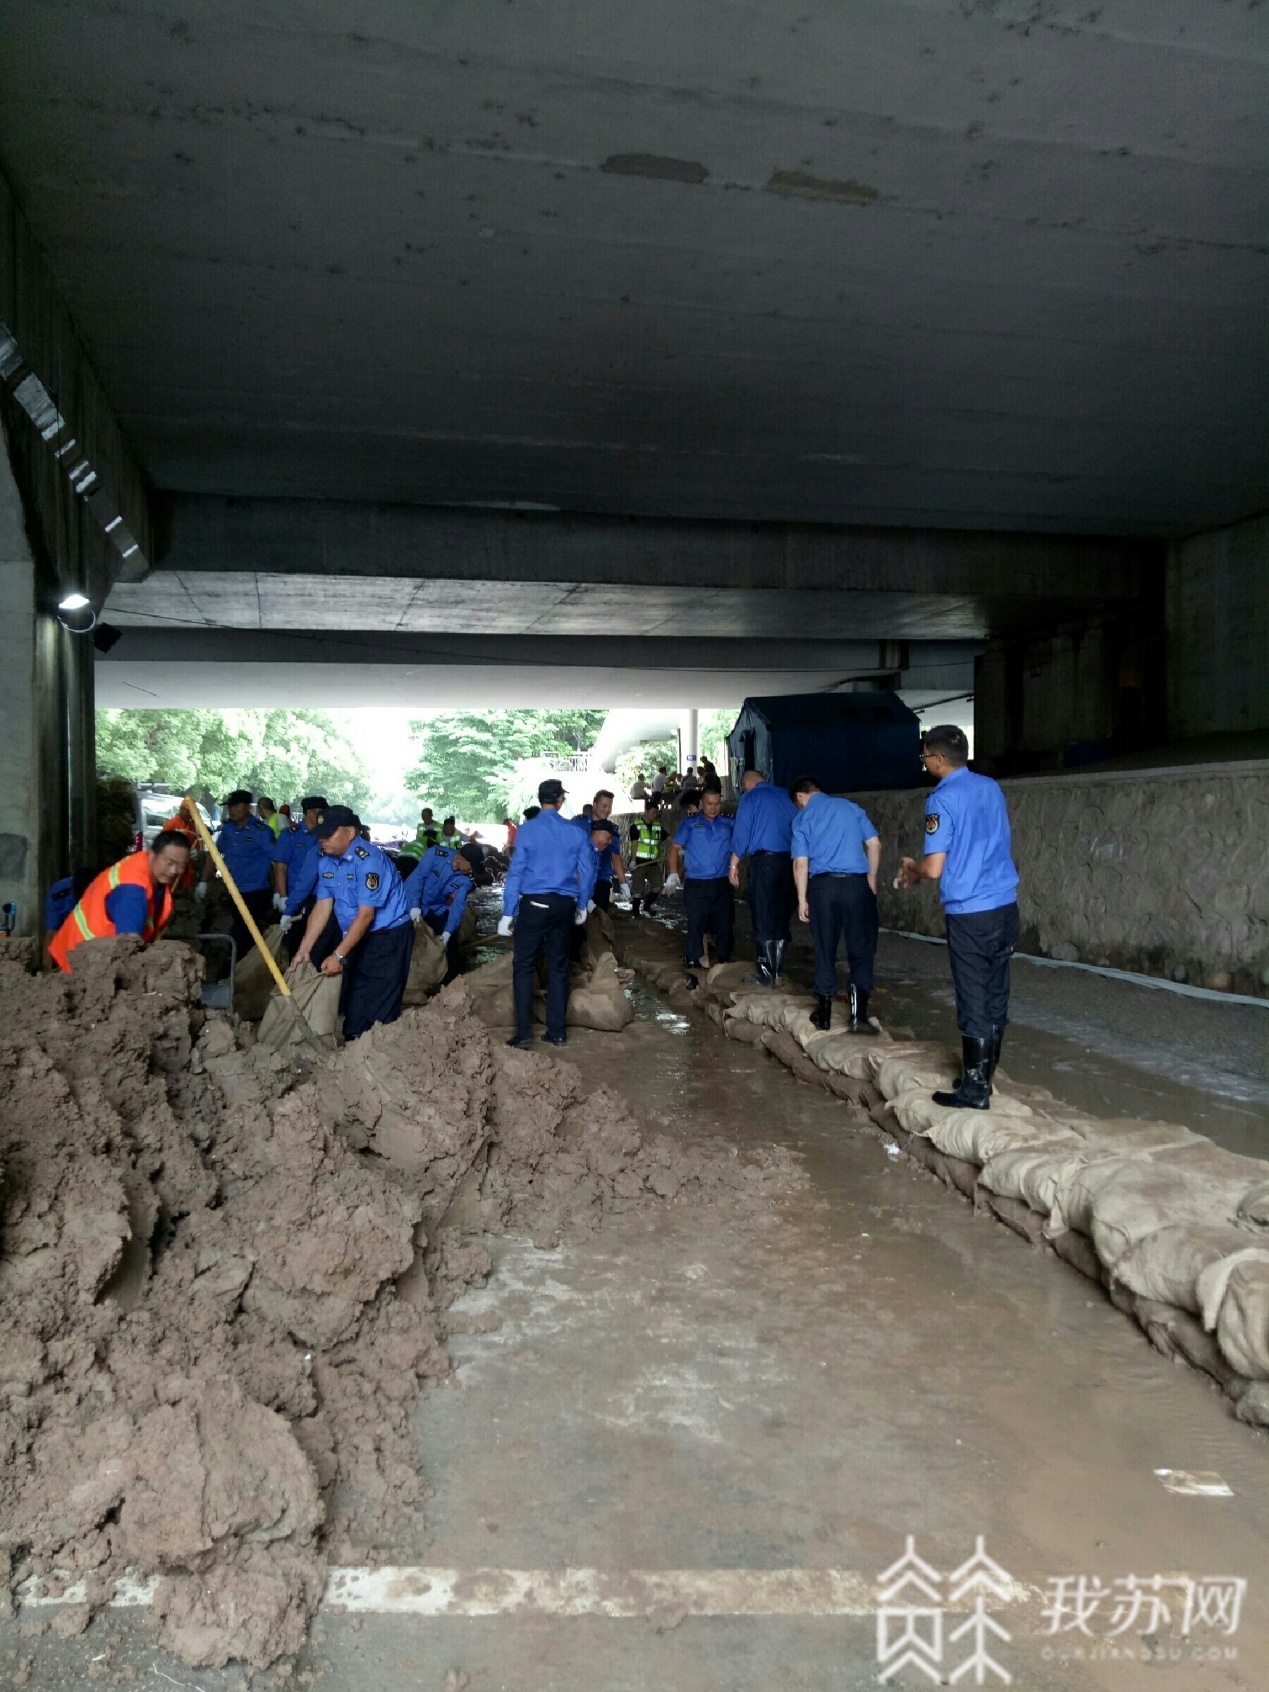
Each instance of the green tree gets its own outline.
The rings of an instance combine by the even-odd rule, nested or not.
[[[411,723],[411,734],[418,745],[418,761],[407,779],[419,793],[421,803],[431,804],[439,816],[451,813],[469,822],[499,820],[507,811],[517,761],[537,757],[562,757],[591,747],[608,713],[604,710],[521,710],[446,713]]]
[[[282,710],[125,710],[98,711],[96,721],[98,770],[134,781],[166,784],[178,790],[206,790],[218,801],[235,786],[269,794],[280,804],[316,790],[333,801],[364,808],[371,795],[355,749],[345,733],[323,712]]]

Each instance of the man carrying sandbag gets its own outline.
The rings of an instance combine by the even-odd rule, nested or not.
[[[450,944],[460,924],[474,885],[469,861],[463,853],[450,851],[444,847],[436,847],[426,855],[418,870],[410,875],[403,885],[412,921],[424,920],[446,948],[446,985],[458,974],[456,955]]]
[[[513,990],[516,1020],[515,1036],[507,1044],[521,1049],[532,1046],[532,1006],[538,956],[545,954],[547,975],[545,1041],[560,1047],[567,1041],[566,1021],[569,992],[569,944],[573,926],[585,923],[598,869],[598,857],[587,834],[559,814],[566,792],[558,778],[549,778],[538,785],[539,813],[520,827],[516,851],[504,882],[503,914],[497,929],[502,937],[514,933]]]
[[[343,977],[341,997],[344,1041],[353,1040],[377,1022],[390,1023],[399,1018],[413,950],[414,930],[401,879],[383,850],[360,837],[360,820],[351,808],[335,805],[319,813],[315,831],[321,855],[315,902],[292,967],[311,961],[313,951],[333,911],[341,931],[340,942],[320,966],[322,974]]]
[[[923,762],[937,783],[925,807],[925,852],[921,863],[904,856],[895,886],[910,890],[925,880],[938,882],[945,915],[948,949],[955,990],[958,1025],[962,1034],[963,1073],[953,1092],[935,1092],[936,1103],[946,1106],[987,1110],[1008,1016],[1010,961],[1020,929],[1016,893],[1019,877],[1011,855],[1011,833],[1004,794],[996,782],[968,769],[968,739],[958,726],[933,727],[923,735]]]

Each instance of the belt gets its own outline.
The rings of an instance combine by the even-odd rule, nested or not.
[[[774,849],[762,849],[751,852],[750,856],[755,858],[772,856],[791,857],[791,852],[787,850],[782,851]]]
[[[810,880],[833,879],[862,879],[866,877],[867,872],[819,872],[810,876]]]

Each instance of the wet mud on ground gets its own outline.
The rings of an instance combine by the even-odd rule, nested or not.
[[[416,1542],[401,1545],[399,1561],[456,1570],[789,1571],[794,1607],[814,1608],[817,1570],[848,1571],[870,1585],[915,1535],[917,1552],[945,1576],[973,1553],[976,1535],[1027,1596],[996,1614],[1013,1637],[991,1647],[1015,1686],[1029,1689],[1158,1687],[1210,1692],[1262,1686],[1269,1639],[1269,1442],[1233,1420],[1226,1400],[1197,1373],[1168,1362],[1090,1284],[848,1125],[844,1106],[702,1020],[683,1020],[636,983],[636,1021],[620,1036],[574,1032],[567,1052],[590,1086],[602,1081],[624,1096],[641,1124],[744,1146],[775,1141],[801,1154],[810,1184],[743,1229],[703,1210],[671,1206],[544,1252],[517,1236],[491,1242],[496,1274],[457,1306],[470,1330],[451,1339],[456,1376],[426,1397],[414,1419],[429,1493]],[[686,1615],[672,1600],[645,1615],[321,1616],[287,1684],[330,1688],[700,1692],[875,1687],[877,1624],[874,1614]],[[1020,969],[1009,1068],[1092,1110],[1181,1120],[1239,1150],[1263,1150],[1267,1112],[1253,1099],[1210,1093],[1166,1071],[1167,1040],[1136,1035],[1155,1064],[1132,1062],[1085,976],[1071,1005],[1029,1004]],[[0,1628],[0,1682],[58,1689],[117,1683],[223,1691],[242,1682],[237,1671],[191,1671],[155,1650],[135,1612],[114,1611],[81,1640]],[[883,939],[880,1014],[933,1037],[953,1028],[943,953],[934,946]],[[1080,1630],[1049,1633],[1043,1605],[1054,1576],[1094,1579],[1123,1600],[1126,1578],[1160,1576],[1170,1616],[1130,1615],[1107,1597]],[[1242,1577],[1248,1584],[1235,1633],[1204,1627],[1180,1639],[1179,1575]],[[1186,1496],[1165,1488],[1157,1468],[1219,1475],[1229,1496]],[[970,1652],[965,1642],[945,1647],[944,1677]],[[888,1684],[928,1686],[927,1676],[908,1668]],[[1043,1023],[1058,1013],[1077,1019],[1070,1033]]]

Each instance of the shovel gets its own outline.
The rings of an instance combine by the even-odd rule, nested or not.
[[[257,926],[220,852],[206,826],[196,802],[187,793],[182,802],[182,807],[188,811],[252,938],[267,966],[281,995],[288,1001],[294,997],[283,973],[265,944]],[[292,1004],[292,1012],[307,1043],[324,1057],[329,1056],[329,1050],[313,1031],[298,1007]]]

